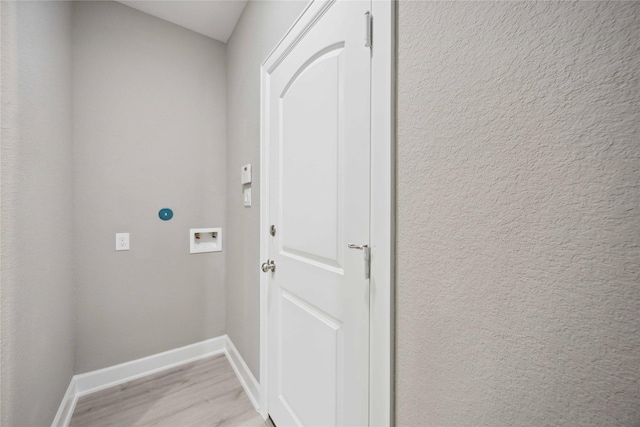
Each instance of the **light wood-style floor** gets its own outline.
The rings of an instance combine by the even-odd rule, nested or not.
[[[69,425],[74,427],[85,426],[97,427],[102,426],[161,426],[184,427],[207,426],[242,426],[263,427],[264,422],[261,416],[253,407],[225,355],[221,354],[116,386],[81,397],[78,401]]]

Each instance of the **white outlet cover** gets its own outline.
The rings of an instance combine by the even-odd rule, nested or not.
[[[241,181],[243,185],[246,184],[250,184],[252,181],[251,163],[246,165],[242,166],[241,171]]]
[[[116,233],[116,251],[129,250],[130,248],[130,244],[129,233]]]

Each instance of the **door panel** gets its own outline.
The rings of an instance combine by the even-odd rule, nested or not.
[[[302,425],[302,420],[313,420],[314,424],[329,426],[337,424],[338,384],[341,372],[342,348],[340,322],[321,312],[315,307],[287,292],[282,290],[281,303],[281,331],[282,343],[279,377],[279,389],[280,399],[289,406],[291,412],[297,415],[298,420]],[[310,383],[315,387],[314,395],[321,398],[308,399]],[[319,368],[313,364],[317,358],[327,362]]]
[[[280,99],[282,172],[280,178],[282,213],[281,223],[283,252],[295,255],[334,267],[341,268],[342,249],[338,244],[343,225],[339,211],[343,208],[341,201],[343,178],[341,163],[342,133],[340,122],[343,84],[339,84],[343,73],[340,58],[343,49],[339,47],[319,56],[310,64],[305,64],[301,70],[297,70]]]
[[[369,332],[369,283],[364,274],[364,259],[362,251],[347,248],[348,243],[369,244],[370,122],[370,50],[364,46],[364,14],[369,8],[370,2],[336,1],[324,4],[322,12],[309,28],[291,33],[282,43],[289,44],[267,73],[264,103],[269,161],[269,220],[279,231],[270,239],[269,258],[275,261],[276,270],[269,273],[269,334],[268,353],[269,413],[278,427],[293,425],[318,426],[346,425],[368,425]],[[292,33],[305,34],[298,39]]]

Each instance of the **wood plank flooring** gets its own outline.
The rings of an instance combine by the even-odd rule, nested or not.
[[[69,425],[71,427],[89,426],[93,427],[104,426],[158,426],[185,427],[208,426],[245,426],[260,427],[264,426],[264,421],[259,413],[253,407],[225,355],[223,354],[204,359],[116,386],[81,397],[78,401]]]

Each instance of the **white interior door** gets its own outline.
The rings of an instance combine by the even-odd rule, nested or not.
[[[365,13],[369,10],[370,2],[338,1],[307,10],[320,16],[302,28],[295,28],[280,45],[281,56],[269,60],[272,64],[262,84],[266,85],[264,104],[269,175],[268,215],[277,232],[270,238],[269,255],[275,266],[275,271],[269,272],[268,355],[268,411],[277,426],[355,426],[368,424],[369,382],[369,281],[365,275],[365,250],[348,249],[348,243],[369,244],[370,194],[370,50],[365,45]]]

